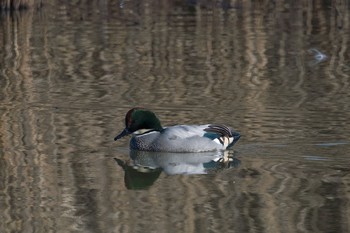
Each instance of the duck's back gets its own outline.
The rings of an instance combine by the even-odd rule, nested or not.
[[[161,131],[151,131],[143,134],[135,135],[132,137],[130,144],[131,149],[150,151],[182,152],[195,152],[212,151],[225,149],[221,144],[216,142],[212,140],[212,138],[205,136],[209,134],[205,130],[210,125],[178,125],[165,128]]]

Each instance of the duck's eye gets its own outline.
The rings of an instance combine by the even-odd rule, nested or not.
[[[133,120],[129,120],[127,123],[128,128],[129,127],[135,123],[135,121]]]
[[[134,127],[139,123],[135,120],[131,120],[130,122],[129,120],[129,125],[127,126],[131,127]]]

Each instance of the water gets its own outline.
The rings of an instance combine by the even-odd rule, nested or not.
[[[43,8],[14,14],[2,13],[0,17],[0,89],[0,209],[0,232],[350,232],[350,162],[349,151],[350,147],[349,40],[349,5],[348,1],[330,2],[273,2],[227,1],[212,3],[202,1],[164,2],[144,1],[140,2],[126,1],[47,1]],[[228,154],[186,155],[135,153],[129,151],[127,138],[114,143],[113,138],[124,126],[124,114],[133,106],[143,106],[154,110],[164,125],[180,124],[224,123],[237,129],[243,136]]]

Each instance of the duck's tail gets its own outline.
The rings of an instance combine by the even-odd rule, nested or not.
[[[224,149],[227,149],[231,147],[239,140],[240,136],[240,134],[231,128],[221,124],[212,124],[203,130],[207,132],[216,134],[218,136],[213,140],[215,140],[222,145]]]

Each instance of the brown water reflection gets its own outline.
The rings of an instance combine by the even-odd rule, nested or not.
[[[226,1],[211,3],[204,1],[118,1],[52,1],[45,2],[44,8],[10,14],[2,12],[0,16],[0,203],[0,232],[350,232],[349,123],[350,115],[349,68],[349,1],[258,1]],[[123,168],[117,166],[114,157],[128,162],[127,139],[114,144],[113,138],[122,125],[125,112],[132,106],[144,106],[154,110],[165,125],[192,123],[226,123],[241,132],[242,137],[235,147],[235,153],[241,162],[239,167],[203,175],[169,175],[163,172],[147,190],[129,190],[125,185]],[[318,60],[316,50],[325,55],[327,59]]]

